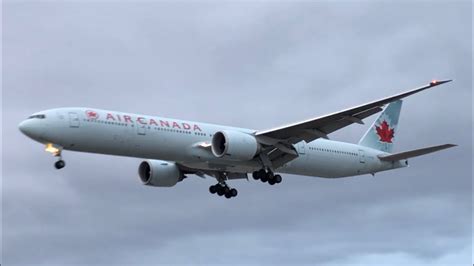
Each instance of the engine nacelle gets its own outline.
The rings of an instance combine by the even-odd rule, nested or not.
[[[260,145],[254,136],[242,132],[229,130],[217,131],[213,136],[211,146],[212,152],[216,157],[221,158],[225,158],[230,160],[243,161],[250,160],[258,153],[260,149]]]
[[[184,178],[183,174],[180,170],[175,163],[158,160],[147,160],[142,162],[139,166],[138,170],[139,176],[144,185],[162,187],[171,187],[175,185]]]

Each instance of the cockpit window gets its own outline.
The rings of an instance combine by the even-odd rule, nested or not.
[[[38,114],[36,115],[32,115],[27,118],[29,119],[44,119],[47,117],[43,114]]]

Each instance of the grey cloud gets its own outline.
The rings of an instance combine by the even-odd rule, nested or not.
[[[375,263],[373,259],[412,264],[461,263],[470,258],[472,221],[472,174],[471,3],[342,3],[194,3],[146,2],[94,3],[64,2],[10,3],[4,5],[2,124],[3,204],[3,263],[8,264],[154,264],[161,263],[274,264],[356,264]],[[455,82],[405,100],[396,150],[401,150],[452,141],[460,146],[447,152],[412,160],[411,168],[369,176],[332,180],[287,175],[281,185],[272,187],[256,182],[236,181],[231,184],[239,189],[239,197],[229,201],[211,196],[206,190],[213,180],[191,177],[170,190],[143,187],[135,174],[139,159],[74,153],[65,153],[68,165],[62,172],[52,169],[53,159],[43,152],[41,147],[20,134],[16,127],[23,118],[36,111],[61,106],[89,106],[263,129],[331,112],[423,84],[433,78],[454,78]],[[368,126],[353,126],[331,135],[333,139],[356,142]]]

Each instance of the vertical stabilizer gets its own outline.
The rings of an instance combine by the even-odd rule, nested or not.
[[[380,115],[375,121],[362,138],[359,142],[359,145],[368,147],[382,151],[390,153],[392,152],[393,144],[396,138],[397,134],[397,127],[399,119],[400,112],[402,104],[402,100],[398,100],[388,104]]]

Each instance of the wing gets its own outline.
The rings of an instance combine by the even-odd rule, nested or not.
[[[268,153],[271,162],[273,157],[278,159],[278,163],[273,167],[277,167],[298,156],[293,145],[303,140],[309,142],[321,138],[327,138],[328,134],[355,123],[363,124],[363,119],[381,111],[386,104],[406,97],[422,91],[452,81],[450,80],[444,80],[440,81],[434,80],[428,84],[405,92],[381,99],[364,104],[327,115],[276,128],[256,132],[257,139],[263,144],[269,145],[273,147]]]

